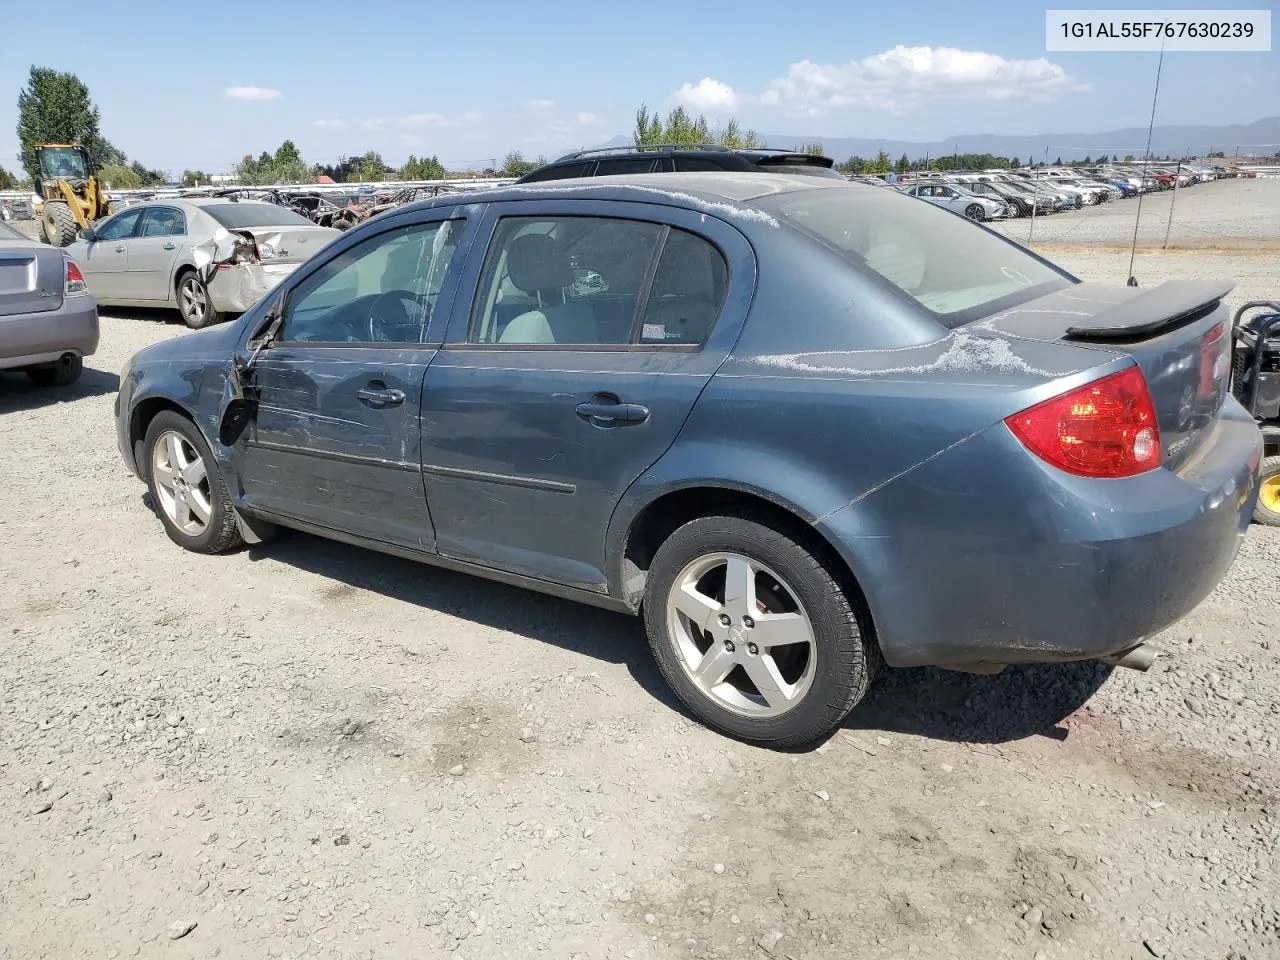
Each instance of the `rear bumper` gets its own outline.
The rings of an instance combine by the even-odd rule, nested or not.
[[[1125,650],[1178,622],[1217,586],[1234,559],[1256,503],[1262,439],[1253,421],[1230,399],[1221,418],[1194,458],[1174,473],[1163,469],[1125,480],[1089,480],[1060,473],[1027,453],[1001,424],[935,458],[820,525],[845,554],[865,592],[887,662],[895,666],[966,666],[1089,659]]]
[[[249,309],[271,290],[300,266],[301,262],[267,262],[253,264],[226,264],[218,266],[207,286],[214,309],[219,312],[242,313]]]
[[[96,301],[90,296],[78,296],[64,300],[62,307],[56,311],[0,316],[0,369],[14,368],[57,359],[69,352],[84,357],[94,354],[99,342],[99,323]]]

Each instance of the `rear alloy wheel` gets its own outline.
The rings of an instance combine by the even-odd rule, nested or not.
[[[969,205],[964,212],[965,217],[973,221],[980,222],[986,219],[985,212],[981,205],[975,203]]]
[[[775,748],[809,743],[833,730],[867,691],[875,661],[874,642],[868,639],[851,602],[828,562],[769,524],[743,516],[705,517],[683,525],[657,550],[649,574],[643,610],[651,648],[666,680],[688,708],[710,726],[736,737]]]
[[[214,310],[206,285],[194,271],[188,271],[179,279],[177,290],[179,311],[185,324],[192,329],[200,329],[219,322],[221,318],[220,314]]]
[[[1262,462],[1259,495],[1253,518],[1259,524],[1280,527],[1280,454],[1267,457]]]
[[[192,422],[174,411],[164,411],[157,415],[148,428],[144,446],[146,453],[147,479],[154,505],[170,538],[177,544],[190,551],[210,554],[219,553],[242,543],[229,493],[210,450]]]
[[[26,368],[25,373],[33,383],[40,387],[67,386],[79,380],[83,370],[83,360],[79,355],[68,354],[51,363]]]

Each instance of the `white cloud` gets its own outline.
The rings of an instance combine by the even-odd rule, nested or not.
[[[696,111],[716,113],[732,110],[737,106],[739,98],[731,86],[709,77],[704,77],[696,84],[685,83],[672,94],[677,103]]]
[[[386,126],[386,121],[380,117],[363,121],[361,125],[364,129],[371,130],[383,130]]]
[[[576,122],[582,126],[592,126],[601,122],[599,117],[596,114],[588,112],[578,112],[575,116]]]
[[[313,125],[319,128],[342,129],[348,126],[344,120],[336,118],[330,119],[322,119],[314,121]]]
[[[438,113],[416,113],[399,118],[399,122],[402,126],[419,127],[435,127],[452,126],[457,123]]]
[[[247,101],[264,101],[277,100],[282,97],[282,92],[276,89],[253,86],[232,86],[225,89],[225,94],[229,99]]]
[[[908,47],[899,45],[885,52],[842,64],[818,64],[806,59],[792,64],[786,76],[773,80],[758,101],[763,104],[783,107],[796,114],[813,116],[830,109],[857,108],[893,110],[913,106],[928,98],[944,98],[1005,101],[1021,98],[1045,100],[1065,91],[1083,89],[1058,65],[1042,57],[1032,60],[1007,59],[997,54],[943,47]]]
[[[545,111],[554,108],[555,102],[549,99],[531,99],[526,101],[526,107],[531,110],[538,111]]]

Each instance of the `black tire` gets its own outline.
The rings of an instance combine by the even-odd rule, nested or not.
[[[201,329],[221,322],[225,316],[214,309],[207,286],[194,270],[187,270],[179,274],[175,284],[175,293],[179,312],[185,324],[192,329]]]
[[[66,247],[76,240],[78,233],[78,227],[75,217],[65,201],[46,201],[44,208],[43,223],[45,234],[50,244],[59,247]]]
[[[981,222],[986,219],[985,212],[981,205],[975,203],[969,205],[964,212],[965,217],[976,222]]]
[[[83,360],[79,355],[68,354],[54,362],[26,368],[25,373],[32,382],[41,387],[61,387],[73,384],[80,378],[83,370]]]
[[[154,509],[163,524],[166,533],[173,542],[189,551],[207,554],[218,554],[239,546],[242,540],[236,521],[230,494],[213,455],[199,431],[189,419],[174,411],[166,410],[158,414],[150,423],[143,444],[143,468]],[[155,461],[154,450],[157,443],[169,432],[180,434],[199,455],[205,467],[210,517],[202,533],[195,535],[187,534],[174,523],[163,508],[161,494],[152,466]]]
[[[354,225],[351,221],[344,219],[334,219],[332,223],[333,228],[343,231],[350,229]]]
[[[1276,527],[1280,527],[1280,453],[1266,457],[1262,462],[1260,483],[1262,487],[1252,520],[1259,524]]]
[[[649,571],[643,607],[650,647],[663,676],[681,701],[707,725],[736,738],[777,749],[810,743],[834,730],[866,693],[879,662],[879,652],[865,616],[845,588],[837,562],[795,540],[765,516],[707,516],[682,525],[658,548]],[[691,680],[670,630],[667,601],[677,577],[690,564],[702,557],[723,552],[737,554],[777,572],[808,615],[813,637],[814,668],[809,687],[788,711],[772,717],[748,717],[721,705]]]

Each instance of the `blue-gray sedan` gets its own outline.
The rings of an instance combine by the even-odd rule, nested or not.
[[[0,370],[21,370],[39,386],[66,386],[77,380],[82,373],[84,357],[95,353],[99,339],[99,321],[96,302],[86,289],[85,280],[77,265],[59,249],[27,237],[0,222]]]
[[[1150,638],[1197,606],[1229,568],[1257,497],[1261,435],[1227,390],[1225,283],[1175,282],[1147,290],[1085,283],[986,228],[893,191],[814,178],[711,173],[602,178],[441,197],[366,221],[311,259],[236,323],[155,345],[137,354],[124,373],[116,408],[121,453],[150,490],[167,535],[190,551],[217,552],[266,537],[277,524],[631,613],[642,613],[660,670],[691,710],[722,732],[774,746],[804,743],[834,728],[863,695],[879,662],[990,672],[1016,662],[1094,659],[1144,667]]]

